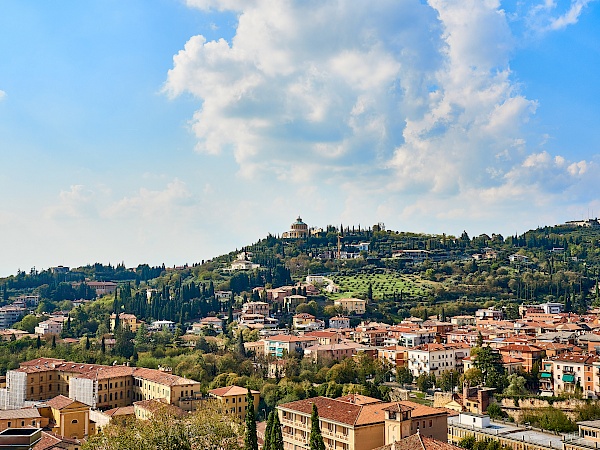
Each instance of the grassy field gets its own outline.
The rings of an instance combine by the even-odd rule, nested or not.
[[[333,281],[340,287],[340,292],[329,296],[334,299],[352,296],[367,296],[369,283],[372,285],[374,299],[381,299],[385,295],[391,295],[395,292],[399,293],[401,290],[406,294],[415,296],[424,295],[430,288],[430,284],[413,275],[402,275],[393,273],[387,274],[360,274],[349,276],[343,276],[339,275],[332,277]]]

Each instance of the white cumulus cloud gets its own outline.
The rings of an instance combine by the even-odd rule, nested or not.
[[[465,214],[490,215],[521,205],[527,209],[526,195],[536,198],[535,204],[544,205],[588,177],[593,164],[588,161],[571,161],[563,155],[553,155],[543,147],[550,136],[537,134],[531,120],[540,104],[524,95],[509,63],[518,44],[499,0],[384,0],[376,2],[348,1],[187,0],[188,5],[199,9],[236,12],[239,21],[233,39],[208,41],[203,35],[192,36],[174,58],[163,89],[172,97],[188,93],[198,99],[200,105],[190,121],[199,152],[215,155],[232,154],[243,178],[304,185],[349,198],[365,200],[374,214],[389,214],[400,209],[402,217],[412,217],[465,218]],[[547,0],[529,9],[527,19],[554,30],[575,23],[590,0],[574,0],[565,8]]]

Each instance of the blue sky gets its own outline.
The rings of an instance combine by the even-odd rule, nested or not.
[[[516,233],[538,226],[600,214],[599,186],[600,46],[600,2],[589,0],[428,0],[336,1],[190,0],[53,2],[6,0],[0,18],[0,186],[0,276],[62,264],[72,266],[96,262],[175,265],[200,261],[287,229],[298,213],[311,225],[384,223],[392,229],[440,233]]]

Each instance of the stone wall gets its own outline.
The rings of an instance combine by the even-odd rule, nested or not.
[[[500,403],[501,409],[518,422],[524,412],[551,407],[561,410],[567,414],[571,419],[575,419],[575,409],[580,406],[585,404],[585,401],[578,399],[567,399],[559,401],[550,402],[541,398],[535,398],[519,399],[517,404],[515,404],[515,400],[511,398],[503,398]]]

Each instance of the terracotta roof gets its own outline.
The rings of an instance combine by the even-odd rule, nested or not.
[[[316,404],[320,418],[354,426],[363,407],[349,403],[324,397],[314,397],[314,398],[296,401],[279,405],[278,408],[287,409],[303,413],[309,416],[312,412],[312,405]]]
[[[365,405],[375,403],[381,403],[381,400],[375,398],[362,395],[358,394],[351,394],[336,398],[338,400],[359,405]]]
[[[11,419],[27,419],[40,418],[41,416],[37,408],[22,408],[21,409],[5,410],[0,410],[0,420]]]
[[[179,385],[183,385],[198,384],[196,381],[188,379],[168,373],[153,369],[141,368],[135,368],[133,375],[136,377],[142,378],[151,381],[170,386]]]
[[[518,351],[528,353],[539,352],[543,351],[540,348],[532,345],[510,344],[505,346],[498,348],[498,351],[502,352],[503,351]]]
[[[82,442],[77,439],[63,437],[57,435],[53,433],[42,431],[42,438],[34,445],[33,450],[60,450],[64,449],[71,448],[75,445],[80,447]]]
[[[413,408],[411,415],[412,418],[419,418],[434,415],[447,414],[446,410],[438,408],[435,408],[417,403],[410,401],[401,401],[397,404]]]
[[[105,414],[111,417],[121,416],[134,415],[134,406],[127,406],[125,407],[119,407],[104,411],[104,415]]]
[[[247,395],[248,389],[241,387],[233,385],[234,386],[230,386],[214,389],[207,392],[210,394],[219,397],[228,396],[243,395]],[[255,390],[251,390],[252,394],[259,394],[260,392]]]
[[[451,444],[421,435],[417,431],[417,433],[400,440],[375,449],[373,450],[458,450],[461,448]]]
[[[59,395],[45,402],[46,405],[51,407],[51,408],[60,410],[76,402],[76,401],[70,398],[66,397],[62,395]]]

